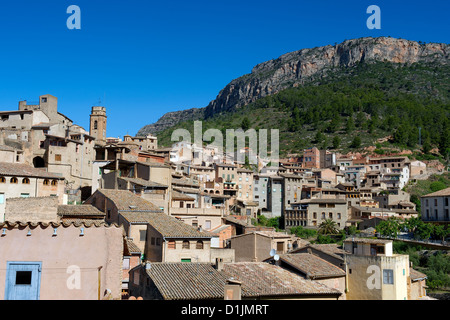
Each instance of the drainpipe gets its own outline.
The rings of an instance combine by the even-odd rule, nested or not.
[[[102,266],[98,267],[98,300],[101,300],[101,272]]]

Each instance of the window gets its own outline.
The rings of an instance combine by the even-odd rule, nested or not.
[[[175,240],[169,240],[168,243],[168,249],[176,249],[176,244]]]
[[[98,122],[99,121],[95,120],[93,125],[93,129],[96,130],[97,130],[98,126]]]
[[[123,270],[129,270],[130,268],[130,259],[128,258],[123,258]]]
[[[393,284],[393,270],[391,269],[386,269],[384,270],[383,271],[383,283],[386,284]]]
[[[277,242],[277,247],[276,251],[279,252],[284,252],[284,242]]]
[[[61,154],[55,154],[55,161],[61,162]]]
[[[30,195],[29,193],[21,193],[21,197],[23,198],[27,198],[31,196]]]
[[[140,237],[140,241],[145,241],[146,239],[146,230],[140,230],[139,233]],[[108,210],[108,215],[110,211],[111,210]]]
[[[58,183],[58,181],[56,180],[52,180],[51,183],[52,186],[56,186]]]
[[[7,180],[3,177],[0,177],[0,183],[5,183],[6,181]]]
[[[190,249],[190,245],[189,241],[185,240],[184,242],[183,240],[182,247],[184,249]]]
[[[30,180],[28,178],[24,178],[22,181],[22,184],[30,184]]]
[[[180,201],[180,208],[184,208],[184,202],[182,201]]]
[[[161,238],[157,237],[159,238],[156,238],[156,246],[161,246]]]
[[[185,258],[180,260],[182,261],[180,262],[191,262],[191,259],[189,258]]]
[[[42,97],[41,100],[41,102],[46,103],[47,101],[47,97]]]
[[[31,285],[32,275],[32,271],[16,271],[16,277],[15,284],[18,285]]]
[[[4,193],[0,193],[0,204],[4,204],[5,202],[5,194]]]
[[[210,228],[211,230],[211,220],[206,220],[205,223],[205,229],[209,230]],[[447,211],[448,213],[448,210]]]
[[[203,241],[199,241],[201,240],[197,241],[196,245],[196,249],[203,249]]]
[[[192,226],[196,228],[198,227],[198,220],[193,220],[192,222]]]
[[[13,177],[10,179],[10,183],[17,184],[18,183],[18,179],[15,177]]]
[[[49,185],[50,183],[48,179],[46,179],[43,181],[43,185]]]

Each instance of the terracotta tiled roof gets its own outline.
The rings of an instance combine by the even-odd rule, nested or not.
[[[351,242],[360,243],[379,244],[384,244],[392,242],[392,240],[376,239],[364,238],[360,238],[354,237],[356,238],[348,238],[343,241],[346,242]]]
[[[195,228],[173,217],[169,216],[164,213],[128,212],[122,212],[121,216],[129,222],[132,223],[147,223],[155,229],[163,236],[169,238],[210,238],[217,236],[207,232],[199,231]]]
[[[209,263],[151,263],[150,269],[145,270],[165,300],[188,300],[211,299],[223,299],[224,295],[224,288],[226,281],[226,275],[219,272]]]
[[[56,173],[51,173],[25,164],[17,163],[12,163],[0,162],[0,176],[8,176],[31,177],[45,178],[58,179],[65,179]]]
[[[417,281],[422,279],[426,279],[427,277],[427,275],[416,270],[412,268],[410,268],[410,277],[412,281]]]
[[[141,253],[141,249],[130,239],[126,238],[124,240],[124,255],[127,254],[139,254]]]
[[[58,222],[32,222],[12,221],[8,221],[0,222],[0,228],[8,228],[6,229],[19,228],[28,227],[32,228],[39,227],[44,228],[51,227],[55,228],[60,227],[68,227],[72,226],[79,227],[118,227],[117,224],[108,224],[104,222],[106,221],[100,220],[90,220],[92,221],[69,222],[64,221]]]
[[[153,187],[168,188],[168,186],[152,181],[146,180],[139,178],[135,178],[121,177],[118,179],[120,179],[131,182],[131,183],[143,186],[149,187]]]
[[[340,295],[341,293],[337,290],[315,281],[310,280],[306,280],[300,276],[284,269],[278,266],[262,262],[241,262],[237,263],[225,263],[223,271],[228,277],[241,282],[243,287],[249,292],[255,292],[258,296],[265,297],[273,296],[304,295],[318,295],[323,294]]]
[[[243,262],[239,263],[225,263],[222,271],[218,271],[212,264],[206,263],[151,263],[146,272],[165,300],[171,300],[224,299],[224,287],[227,280],[233,280],[241,282],[242,296],[248,298],[299,295],[340,295],[340,291],[328,287],[316,281],[306,280],[299,276],[278,266],[262,262]]]
[[[284,254],[280,255],[280,259],[305,274],[311,279],[315,279],[333,277],[338,277],[345,276],[345,271],[338,267],[328,262],[313,254],[305,253],[297,253],[295,254]]]
[[[450,196],[450,187],[439,191],[438,191],[428,194],[427,194],[421,197],[429,197],[446,196]]]
[[[160,208],[148,201],[138,196],[127,190],[101,189],[97,191],[102,194],[106,197],[113,201],[119,211],[135,211],[158,212],[163,212]]]
[[[104,217],[105,213],[100,211],[95,207],[89,204],[86,204],[82,205],[58,205],[57,214],[61,216],[97,216]]]
[[[173,190],[172,191],[172,200],[178,200],[189,201],[193,201],[196,200],[192,197],[183,193]]]

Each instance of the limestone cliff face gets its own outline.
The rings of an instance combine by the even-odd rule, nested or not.
[[[155,123],[147,125],[142,128],[138,131],[137,136],[144,136],[150,133],[155,134],[173,126],[182,121],[187,120],[193,120],[202,119],[203,117],[204,108],[193,108],[185,110],[172,112],[170,112],[165,114]]]
[[[434,62],[444,64],[449,64],[450,45],[434,43],[425,44],[402,39],[381,37],[377,38],[364,38],[347,40],[340,44],[301,50],[285,54],[276,59],[261,63],[255,66],[250,73],[232,81],[220,91],[215,100],[211,101],[206,108],[194,109],[166,114],[155,124],[148,126],[149,132],[155,133],[169,127],[178,121],[203,117],[208,117],[224,111],[231,111],[266,96],[270,95],[287,88],[299,86],[318,77],[325,76],[327,71],[339,67],[351,67],[362,62],[369,63],[379,61],[386,61],[395,63],[408,64],[419,62]],[[185,112],[189,112],[187,119]]]
[[[289,87],[298,86],[309,81],[314,77],[322,76],[327,71],[335,67],[350,67],[362,62],[386,61],[395,63],[408,64],[419,62],[427,62],[436,61],[442,63],[448,63],[450,50],[449,44],[439,44],[435,43],[421,44],[417,42],[393,38],[381,37],[379,38],[363,38],[345,41],[334,46],[330,45],[311,49],[305,49],[285,54],[276,59],[259,64],[253,68],[251,73],[230,82],[206,108],[205,113],[209,116],[219,112],[231,110],[247,104],[265,96],[273,94]]]

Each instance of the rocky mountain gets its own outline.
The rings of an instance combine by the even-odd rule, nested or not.
[[[215,100],[211,101],[205,108],[193,109],[169,113],[165,115],[154,124],[146,126],[139,131],[139,133],[151,132],[156,133],[175,124],[181,120],[192,120],[211,117],[219,113],[231,111],[267,96],[272,95],[284,89],[301,86],[310,82],[327,76],[327,73],[337,68],[353,67],[361,63],[386,62],[408,65],[419,62],[449,64],[450,45],[441,43],[424,43],[387,37],[362,38],[345,41],[339,44],[300,50],[282,55],[278,58],[257,65],[253,68],[251,73],[231,81],[225,88],[220,91]]]
[[[155,123],[147,125],[142,128],[138,131],[137,136],[144,136],[148,134],[155,134],[173,126],[182,121],[189,120],[193,120],[202,119],[204,115],[204,108],[193,108],[184,110],[166,113]]]

